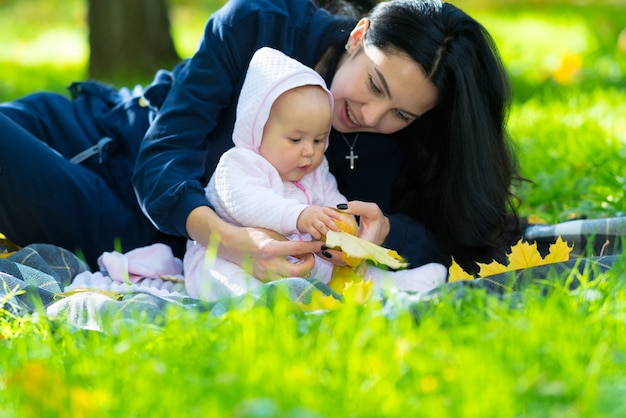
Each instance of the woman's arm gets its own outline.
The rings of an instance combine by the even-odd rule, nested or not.
[[[210,205],[204,194],[205,175],[212,172],[221,154],[232,146],[231,136],[234,119],[234,106],[237,85],[241,82],[249,57],[253,51],[253,41],[247,36],[234,36],[231,31],[222,28],[221,15],[219,11],[209,19],[202,42],[197,52],[178,73],[170,91],[155,120],[147,132],[138,154],[133,181],[137,196],[144,212],[161,231],[173,235],[186,236],[186,217],[197,206]]]

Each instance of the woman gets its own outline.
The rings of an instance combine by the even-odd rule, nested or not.
[[[351,18],[334,16],[307,0],[232,0],[208,20],[197,54],[174,70],[172,83],[158,81],[130,106],[111,108],[116,104],[91,83],[76,84],[74,91],[88,116],[73,119],[53,135],[49,134],[50,108],[69,107],[47,97],[48,106],[40,96],[12,106],[5,113],[12,121],[0,118],[0,127],[22,137],[43,138],[67,159],[76,156],[81,147],[59,144],[59,132],[73,128],[96,131],[87,145],[98,143],[97,156],[87,159],[76,173],[58,158],[36,181],[28,180],[29,186],[40,188],[65,169],[64,192],[46,202],[28,192],[16,193],[18,182],[2,185],[2,196],[17,195],[34,222],[39,222],[36,234],[24,235],[3,204],[0,228],[11,239],[37,241],[37,234],[66,248],[81,247],[92,261],[116,236],[126,248],[164,239],[140,216],[126,180],[133,161],[137,133],[148,127],[148,114],[159,108],[139,148],[132,181],[141,209],[158,229],[168,236],[188,237],[206,246],[213,235],[219,237],[221,256],[249,269],[260,279],[308,275],[313,265],[312,253],[320,251],[320,242],[278,242],[269,231],[231,226],[218,217],[206,199],[203,189],[221,154],[232,146],[231,136],[237,99],[250,57],[262,46],[271,46],[315,69],[325,78],[335,99],[331,139],[327,156],[342,193],[351,200],[348,212],[360,216],[362,238],[396,249],[416,267],[433,261],[449,263],[451,255],[467,269],[476,260],[485,261],[494,256],[504,232],[511,203],[510,184],[517,173],[504,130],[508,92],[504,70],[488,35],[478,23],[450,4],[435,1],[391,0],[377,5],[368,17],[356,22]],[[49,232],[53,216],[40,216],[42,206],[60,217],[62,230],[74,233],[69,241]],[[15,150],[10,157],[3,155],[1,163],[32,179],[34,173],[15,166],[15,159],[25,155]],[[33,164],[42,163],[51,150],[38,150]],[[79,219],[64,212],[74,204],[81,207]],[[304,261],[297,264],[287,262],[286,255],[300,256]],[[86,189],[86,177],[90,175],[99,186]],[[115,139],[108,151],[102,137]]]

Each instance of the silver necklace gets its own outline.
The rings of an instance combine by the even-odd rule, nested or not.
[[[350,169],[353,170],[355,166],[354,161],[354,160],[359,158],[358,155],[354,154],[354,148],[359,138],[359,136],[360,132],[357,132],[353,142],[350,144],[345,135],[342,132],[341,134],[346,144],[349,148],[350,152],[348,156],[347,154],[344,158],[350,160]]]

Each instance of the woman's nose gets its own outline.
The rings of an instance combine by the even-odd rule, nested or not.
[[[361,112],[363,124],[368,127],[376,127],[379,123],[383,117],[387,110],[384,103],[376,101],[362,106]]]

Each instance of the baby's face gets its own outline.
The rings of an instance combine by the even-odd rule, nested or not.
[[[326,92],[319,86],[305,86],[289,90],[281,95],[273,104],[268,120],[264,127],[263,136],[260,148],[260,154],[274,166],[284,181],[298,181],[316,169],[322,162],[329,132],[332,114],[330,100]]]

